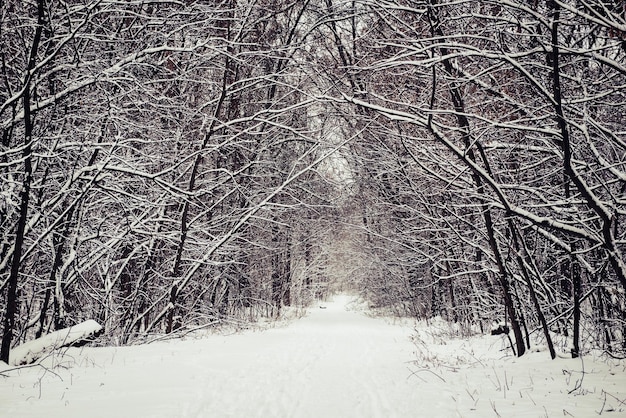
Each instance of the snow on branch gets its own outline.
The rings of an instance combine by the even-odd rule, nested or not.
[[[11,350],[9,364],[15,366],[29,364],[59,348],[66,347],[83,343],[87,340],[99,336],[104,331],[103,327],[93,320],[88,320],[71,327],[56,331],[18,346]]]

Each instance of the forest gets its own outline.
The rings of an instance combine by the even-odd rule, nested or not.
[[[338,289],[355,289],[373,306],[400,316],[424,319],[439,317],[458,324],[466,332],[489,332],[496,322],[508,333],[515,355],[522,356],[535,338],[543,340],[555,358],[554,335],[568,339],[572,358],[596,348],[614,357],[626,356],[626,5],[622,0],[204,0],[3,0],[0,4],[0,328],[2,336],[0,359],[7,362],[13,346],[89,319],[104,325],[103,344],[120,345],[142,342],[147,336],[281,316],[286,307],[302,307]]]

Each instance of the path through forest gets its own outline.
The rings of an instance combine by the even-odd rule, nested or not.
[[[311,308],[307,316],[286,325],[263,331],[250,331],[228,336],[211,335],[200,339],[175,340],[131,347],[71,349],[61,358],[49,358],[57,365],[48,371],[39,366],[6,373],[9,377],[0,377],[0,417],[377,417],[536,416],[551,413],[592,413],[612,408],[618,412],[625,407],[606,395],[624,397],[624,367],[614,364],[613,371],[621,367],[621,375],[604,370],[597,377],[613,391],[607,392],[587,377],[595,392],[567,394],[568,388],[575,385],[576,373],[571,370],[569,378],[563,374],[577,364],[563,359],[551,363],[546,353],[530,356],[523,362],[479,359],[480,354],[468,345],[470,340],[440,341],[431,331],[418,331],[416,345],[414,328],[371,317],[353,307],[351,296],[339,295],[330,302]],[[489,351],[498,353],[501,343],[481,337],[480,341],[490,341]],[[423,342],[433,336],[428,345]]]

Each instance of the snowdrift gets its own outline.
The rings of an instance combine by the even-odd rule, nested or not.
[[[71,348],[37,362],[43,367],[18,368],[0,375],[0,418],[85,417],[225,418],[229,417],[264,418],[269,417],[318,418],[419,417],[441,418],[460,417],[626,417],[626,362],[592,354],[577,359],[565,358],[552,359],[546,350],[533,349],[520,358],[512,356],[507,336],[466,335],[459,338],[455,324],[435,320],[415,322],[403,319],[377,317],[348,295],[339,295],[310,310],[303,318],[262,330],[252,329],[233,334],[203,333],[136,346]]]
[[[10,353],[9,364],[15,366],[29,364],[59,348],[77,345],[89,339],[97,337],[103,332],[103,327],[93,320],[88,320],[74,326],[53,332],[34,340],[25,343],[14,348]]]

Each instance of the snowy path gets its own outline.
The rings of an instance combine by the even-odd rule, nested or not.
[[[348,296],[337,296],[334,301],[324,304],[326,309],[312,308],[308,316],[285,327],[224,337],[213,336],[200,340],[174,341],[135,347],[88,349],[74,353],[77,364],[59,372],[63,380],[48,373],[41,382],[13,377],[11,388],[0,387],[0,417],[84,416],[123,417],[249,417],[398,417],[417,416],[419,411],[429,412],[429,416],[455,416],[453,401],[444,393],[430,393],[418,388],[418,380],[410,375],[409,362],[414,359],[414,345],[408,340],[412,329],[391,324],[347,309]],[[422,410],[426,402],[429,409]]]
[[[65,355],[46,358],[44,362],[48,369],[36,366],[0,374],[0,418],[45,417],[317,417],[512,417],[593,416],[626,417],[626,362],[599,357],[573,360],[564,358],[551,360],[546,352],[531,352],[519,359],[508,355],[504,337],[478,336],[452,339],[448,323],[420,323],[419,330],[372,318],[349,308],[351,297],[340,295],[322,309],[313,307],[306,317],[281,327],[262,331],[250,331],[230,336],[210,335],[201,339],[172,340],[140,346],[70,349]]]

